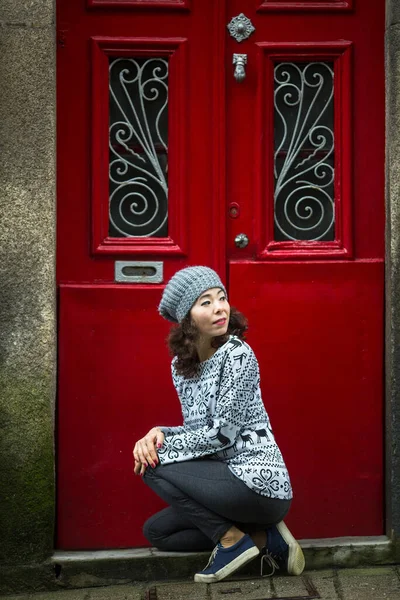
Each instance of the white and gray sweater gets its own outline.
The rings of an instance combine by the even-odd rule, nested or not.
[[[261,398],[259,369],[256,357],[249,345],[235,336],[230,336],[229,340],[215,352],[213,356],[200,364],[198,375],[189,379],[177,374],[174,365],[176,358],[172,362],[172,378],[181,403],[184,425],[175,427],[161,427],[165,435],[164,445],[158,450],[160,464],[166,464],[206,457],[226,462],[230,470],[250,488],[260,494],[268,497],[284,499],[292,499],[292,490],[288,473],[281,453],[273,435],[269,419]]]

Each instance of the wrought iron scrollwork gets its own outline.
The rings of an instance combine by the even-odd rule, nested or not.
[[[116,58],[110,60],[109,71],[110,117],[109,135],[110,235],[117,237],[163,237],[167,235],[168,201],[167,166],[168,149],[167,142],[168,70],[168,60],[161,58],[138,59],[132,58]]]
[[[334,76],[332,64],[319,62],[309,63],[280,63],[275,66],[275,157],[274,163],[275,175],[275,240],[329,241],[334,239],[334,178],[333,81]]]

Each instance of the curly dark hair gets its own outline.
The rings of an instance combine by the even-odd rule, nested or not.
[[[199,334],[197,327],[191,323],[190,314],[188,314],[181,323],[171,328],[167,341],[170,352],[172,356],[177,356],[175,367],[178,374],[182,375],[186,378],[190,378],[196,376],[200,363],[197,351],[195,344]],[[212,338],[211,342],[211,346],[216,349],[222,346],[229,339],[229,335],[234,335],[243,340],[248,327],[247,320],[244,315],[235,308],[231,307],[230,317],[228,327],[226,334]]]

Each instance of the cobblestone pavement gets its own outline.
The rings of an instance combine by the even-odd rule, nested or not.
[[[300,577],[249,578],[239,576],[220,583],[210,585],[187,582],[158,582],[95,588],[87,588],[75,590],[66,590],[24,595],[4,596],[0,597],[9,600],[183,600],[311,600],[400,600],[400,567],[386,567],[379,567],[315,571],[306,572]]]

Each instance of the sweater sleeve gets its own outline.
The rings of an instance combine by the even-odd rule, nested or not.
[[[185,428],[182,424],[181,426],[170,426],[172,427],[164,426],[158,426],[159,429],[163,432],[165,437],[183,433],[185,432]]]
[[[177,434],[184,433],[185,428],[182,424],[178,426],[157,426],[163,432],[165,437]],[[179,398],[180,399],[178,386],[178,382],[175,371],[174,364],[176,359],[174,357],[171,364],[171,374],[173,383]]]
[[[209,425],[195,429],[188,429],[183,426],[183,430],[165,438],[164,444],[158,453],[161,464],[165,464],[190,460],[214,454],[219,451],[233,446],[243,426],[248,404],[254,393],[254,377],[258,369],[254,369],[254,361],[257,365],[256,357],[249,346],[242,345],[239,353],[228,351],[224,357],[224,364],[220,376],[219,389],[216,400],[212,421]]]

